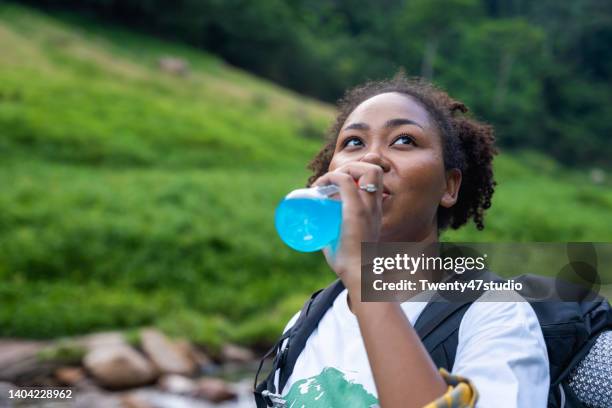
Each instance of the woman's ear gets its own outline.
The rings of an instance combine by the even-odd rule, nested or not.
[[[446,172],[446,184],[445,188],[444,193],[440,201],[440,205],[445,208],[450,208],[456,203],[462,179],[462,174],[460,170],[455,168],[450,170]]]

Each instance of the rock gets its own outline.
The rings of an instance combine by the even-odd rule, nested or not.
[[[32,341],[12,340],[0,340],[0,381],[5,381],[13,383],[18,383],[24,380],[35,377],[43,377],[51,374],[58,365],[54,362],[50,361],[41,362],[38,355],[44,350],[48,343]]]
[[[131,393],[126,395],[121,398],[122,408],[157,408],[146,400],[147,399],[135,393]]]
[[[599,168],[594,168],[590,170],[590,175],[591,181],[595,184],[602,184],[605,182],[606,176],[605,171]]]
[[[123,398],[124,404],[123,408],[213,408],[217,406],[203,400],[182,395],[169,394],[155,389],[148,388],[144,388],[130,392]],[[248,405],[243,405],[250,408],[253,406],[252,401]],[[231,408],[239,408],[232,405]],[[225,406],[225,408],[230,408],[230,406]]]
[[[106,346],[119,346],[128,345],[122,333],[118,332],[100,332],[78,338],[76,341],[82,345],[88,351],[98,348]]]
[[[189,66],[188,62],[183,59],[174,57],[163,57],[158,60],[158,64],[161,71],[166,72],[173,75],[180,76],[185,76],[189,74]]]
[[[225,361],[241,363],[247,363],[253,361],[255,357],[252,351],[243,347],[238,346],[233,344],[227,343],[222,347],[221,354],[221,358]]]
[[[81,367],[61,367],[55,370],[54,375],[57,382],[56,386],[67,386],[73,388],[75,393],[80,393],[87,392],[92,393],[96,392],[101,393],[105,391],[99,387],[92,378],[88,377],[86,371]]]
[[[82,368],[78,367],[61,367],[55,370],[55,377],[61,385],[73,386],[80,382],[84,380],[86,376],[85,372]]]
[[[222,366],[218,364],[214,363],[211,363],[203,368],[200,373],[201,375],[206,376],[216,376],[227,367],[227,365],[232,363],[227,363]]]
[[[196,388],[196,385],[194,381],[184,376],[172,374],[161,376],[161,378],[158,381],[158,386],[163,390],[175,394],[188,394],[194,392]]]
[[[69,406],[75,408],[124,408],[120,398],[112,393],[97,391],[88,391],[86,392],[74,392],[72,401]]]
[[[0,407],[4,408],[5,407],[12,407],[12,402],[9,398],[9,391],[12,390],[16,390],[18,387],[15,385],[8,382],[0,382]]]
[[[173,374],[190,375],[195,371],[196,367],[194,361],[179,348],[174,345],[167,337],[157,330],[151,329],[146,329],[141,332],[141,344],[143,349],[160,372],[166,374]]]
[[[94,349],[85,356],[83,363],[85,367],[99,383],[105,387],[115,389],[143,385],[152,382],[157,376],[157,372],[147,359],[130,346],[122,345],[117,345],[113,346],[105,346]]]
[[[204,370],[213,363],[212,361],[206,354],[195,347],[187,340],[179,340],[175,342],[175,346],[185,355],[190,357],[190,358],[196,365],[200,370],[200,371]]]
[[[86,377],[80,381],[73,386],[74,391],[79,393],[84,392],[103,392],[104,390],[96,383],[94,379],[89,377]]]
[[[201,398],[204,398],[213,402],[217,403],[237,398],[237,394],[229,384],[222,380],[217,378],[203,378],[197,381],[196,386],[195,395]]]

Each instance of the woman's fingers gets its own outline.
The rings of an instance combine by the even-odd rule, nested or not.
[[[353,178],[348,174],[341,172],[337,172],[333,171],[325,174],[315,181],[311,186],[322,186],[330,184],[334,184],[338,186],[340,190],[340,198],[343,203],[343,213],[351,213],[355,211],[359,211],[360,207],[364,207],[359,194],[357,186]]]
[[[379,236],[382,216],[382,169],[378,166],[369,163],[359,162],[352,162],[327,173],[316,180],[311,186],[321,186],[335,183],[340,189],[340,198],[342,202],[342,224],[341,239],[336,242],[333,247],[324,248],[324,253],[330,265],[347,286],[354,286],[355,282],[359,282],[359,277],[355,278],[353,272],[346,274],[351,271],[359,270],[361,247],[361,243],[365,241],[377,241]],[[360,185],[365,188],[369,185],[373,185],[376,191],[370,192],[360,189]]]
[[[383,188],[382,179],[383,172],[380,167],[370,163],[356,162],[352,162],[323,175],[314,182],[312,186],[321,186],[329,184],[336,184],[340,189],[340,198],[343,203],[343,213],[344,219],[355,217],[366,220],[370,227],[376,228],[379,223],[382,216],[382,192]],[[373,186],[376,191],[369,192],[358,187],[367,188]]]
[[[354,177],[357,176],[359,187],[359,193],[362,200],[371,212],[377,212],[381,210],[382,200],[383,184],[382,180],[383,172],[382,167],[367,163],[357,163],[354,165],[347,165],[345,169],[341,168],[338,171],[346,171]],[[363,190],[373,186],[376,191],[371,191]]]
[[[368,212],[373,213],[381,211],[383,184],[382,180],[383,176],[383,171],[381,167],[370,163],[360,162],[351,162],[334,170],[333,172],[328,173],[317,180],[317,185],[321,185],[326,184],[329,175],[336,173],[348,174],[356,185],[358,195]],[[369,187],[377,191],[370,192],[364,189]],[[324,184],[318,184],[320,180]]]

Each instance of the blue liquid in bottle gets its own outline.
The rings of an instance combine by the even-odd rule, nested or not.
[[[339,238],[342,216],[342,201],[331,199],[325,195],[317,193],[315,189],[300,189],[290,194],[281,201],[276,210],[275,217],[275,226],[282,240],[293,249],[303,252],[311,252],[319,250],[335,242]],[[298,193],[302,191],[306,193]]]

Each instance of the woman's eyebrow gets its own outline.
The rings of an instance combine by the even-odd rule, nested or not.
[[[398,118],[396,119],[392,119],[386,122],[384,126],[386,128],[391,128],[398,127],[404,125],[415,125],[423,129],[423,126],[409,119],[402,118]]]
[[[353,130],[351,129],[360,130],[368,130],[371,128],[365,123],[353,123],[342,129],[345,130]]]
[[[415,125],[423,129],[423,126],[409,119],[401,118],[394,118],[396,119],[391,119],[387,121],[384,125],[385,128],[391,128],[398,127],[404,125]],[[370,126],[365,123],[360,122],[356,123],[353,123],[347,126],[343,129],[344,131],[353,129],[358,130],[364,130],[366,131],[370,129]]]

